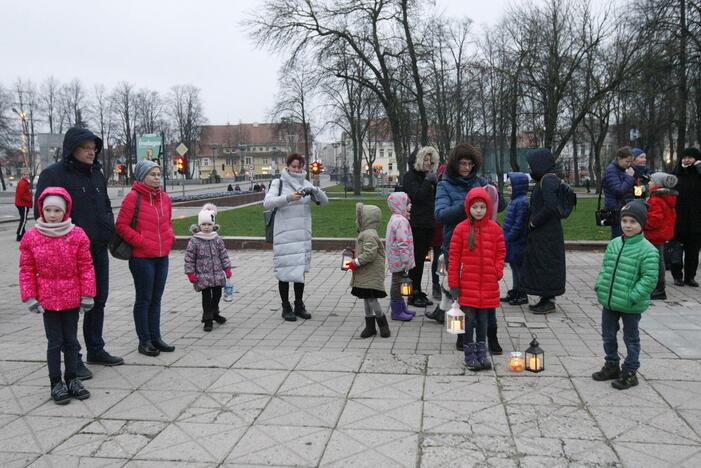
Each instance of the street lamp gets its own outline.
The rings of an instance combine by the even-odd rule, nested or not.
[[[239,175],[242,175],[244,172],[244,162],[245,152],[247,149],[247,145],[245,144],[239,144],[238,146],[240,161],[241,163]]]
[[[218,146],[219,145],[213,144],[209,145],[209,146],[212,150],[213,168],[209,175],[210,179],[215,178],[216,178],[217,174],[216,167],[216,150]]]

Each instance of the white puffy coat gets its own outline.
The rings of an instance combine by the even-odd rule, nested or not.
[[[326,194],[305,179],[305,172],[293,173],[284,170],[280,178],[272,181],[270,188],[266,194],[263,205],[265,209],[277,208],[274,224],[273,250],[274,258],[274,266],[277,279],[282,282],[291,282],[304,283],[304,275],[310,269],[312,229],[310,202],[317,202],[322,205],[328,202]],[[299,191],[306,187],[314,188],[315,192],[310,196],[306,196],[299,200],[288,202],[287,196]],[[283,184],[281,194],[278,195],[279,183]]]

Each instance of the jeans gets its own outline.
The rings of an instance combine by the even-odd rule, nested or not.
[[[412,281],[414,294],[415,293],[421,292],[422,288],[421,284],[422,282],[425,259],[429,249],[433,236],[434,228],[412,227],[412,234],[414,246],[414,251],[415,267],[409,271],[409,276]]]
[[[129,261],[129,267],[134,280],[136,294],[133,313],[136,331],[141,345],[149,344],[161,338],[160,326],[161,300],[167,278],[169,261],[168,257],[146,258],[136,258],[132,257]]]
[[[442,252],[441,246],[433,246],[432,249],[432,253],[433,255],[431,267],[432,281],[434,288],[438,288],[440,284],[440,279],[438,273],[437,275],[438,259]]]
[[[222,287],[216,287],[206,288],[201,291],[202,295],[202,303],[203,311],[202,322],[213,320],[214,316],[219,314],[219,304],[222,294]]]
[[[520,285],[522,272],[523,264],[522,262],[513,262],[509,263],[511,268],[512,272],[512,279],[513,285],[512,289],[516,292],[518,291]]]
[[[104,349],[105,343],[103,339],[104,312],[109,290],[109,256],[107,248],[103,247],[96,250],[91,250],[96,278],[96,296],[94,299],[94,307],[83,315],[83,334],[87,352],[89,354],[101,353]]]
[[[475,342],[486,342],[488,318],[494,311],[494,309],[481,309],[463,306],[461,309],[465,314],[465,328],[464,343],[466,344]]]
[[[43,315],[43,319],[46,336],[48,341],[47,352],[47,363],[49,371],[49,375],[52,385],[61,380],[61,354],[62,350],[64,354],[65,372],[65,382],[75,379],[79,357],[80,345],[77,336],[79,313],[79,309],[70,309],[72,310],[54,311],[47,310]]]
[[[623,321],[623,339],[626,346],[627,352],[622,368],[630,372],[636,372],[640,366],[639,360],[640,348],[639,323],[642,314],[624,313],[620,313],[603,308],[602,313],[602,335],[606,361],[611,362],[618,363],[620,360],[618,353],[617,333],[620,328],[619,321]]]
[[[17,206],[19,213],[20,219],[16,234],[16,237],[18,240],[22,238],[25,233],[26,229],[26,225],[28,218],[29,208],[25,207]]]

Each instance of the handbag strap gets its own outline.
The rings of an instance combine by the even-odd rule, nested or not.
[[[138,216],[140,208],[141,199],[141,195],[137,192],[137,200],[136,205],[131,222],[131,228],[135,230],[138,220]]]
[[[278,179],[279,183],[278,196],[280,196],[281,195],[283,182],[281,177],[279,178]],[[275,214],[276,213],[278,208],[276,208],[273,210],[273,214]]]
[[[601,201],[603,190],[603,173],[600,178],[599,190],[598,199],[597,210],[601,210]]]

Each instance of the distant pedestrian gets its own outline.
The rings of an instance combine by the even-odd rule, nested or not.
[[[277,209],[274,225],[273,248],[273,262],[282,304],[282,317],[287,321],[296,321],[297,317],[305,319],[311,318],[303,301],[305,275],[310,269],[312,246],[312,223],[310,203],[314,202],[322,206],[329,202],[325,193],[305,179],[304,158],[300,153],[291,153],[287,159],[287,166],[282,172],[280,178],[273,180],[270,189],[266,194],[263,204],[265,209]],[[294,283],[294,311],[289,301],[289,283]]]
[[[22,300],[31,312],[42,314],[48,343],[47,358],[52,398],[56,404],[68,404],[71,398],[82,400],[90,397],[90,393],[82,385],[77,374],[80,346],[77,336],[79,313],[88,312],[93,308],[96,291],[95,273],[90,252],[90,240],[81,228],[73,224],[70,217],[72,200],[67,191],[59,187],[46,187],[36,203],[41,214],[35,225],[22,240],[20,246],[19,280]],[[61,355],[63,351],[65,372],[63,381],[61,374]]]
[[[132,256],[129,260],[129,268],[133,278],[135,290],[135,300],[133,310],[135,327],[139,342],[137,349],[141,355],[156,356],[162,352],[173,352],[175,347],[163,341],[160,328],[161,316],[161,301],[168,274],[169,254],[175,242],[175,237],[172,224],[172,211],[170,198],[161,188],[161,169],[154,161],[140,160],[134,168],[135,181],[131,190],[124,199],[119,212],[116,225],[117,232],[132,248]],[[138,209],[138,214],[134,228],[131,222]]]
[[[674,188],[678,180],[676,176],[660,172],[652,174],[648,187],[649,193],[648,206],[649,204],[647,223],[644,227],[645,238],[657,248],[659,253],[659,272],[657,285],[651,296],[653,300],[663,300],[667,298],[665,288],[665,276],[664,249],[665,243],[673,239],[676,220],[676,208],[678,193]]]
[[[474,371],[492,368],[487,352],[487,340],[488,320],[492,310],[499,306],[499,282],[502,278],[506,249],[502,229],[496,222],[490,219],[490,213],[493,209],[490,197],[486,189],[480,187],[469,191],[464,206],[468,218],[456,226],[451,241],[448,266],[448,282],[452,298],[458,302],[465,314],[464,361],[468,369]]]
[[[528,195],[529,178],[526,174],[518,172],[509,172],[508,176],[512,189],[511,201],[508,206],[503,226],[506,248],[506,260],[512,269],[512,288],[501,301],[507,302],[511,305],[523,305],[529,303],[526,293],[520,289],[521,283],[524,254],[528,232],[528,222],[530,213]]]
[[[234,188],[234,191],[238,193],[240,193],[242,191],[240,185],[238,184],[236,184]]]
[[[554,157],[548,149],[536,149],[528,152],[526,156],[531,176],[536,183],[530,200],[529,229],[524,252],[522,275],[519,279],[519,289],[526,294],[541,296],[539,302],[528,307],[535,314],[545,314],[555,311],[554,298],[565,293],[566,275],[564,235],[556,204],[556,192],[561,182]]]
[[[356,203],[356,226],[359,234],[356,241],[355,252],[356,257],[349,263],[349,268],[352,272],[351,287],[351,295],[363,299],[365,316],[365,327],[359,337],[367,338],[377,334],[376,324],[379,329],[381,337],[385,338],[390,336],[390,329],[383,309],[380,305],[378,299],[386,297],[384,286],[385,270],[385,250],[378,234],[378,230],[382,217],[380,207]]]
[[[228,184],[227,188],[227,192],[233,192],[234,190],[234,186],[233,188],[232,184]]]
[[[646,153],[641,148],[633,148],[631,151],[633,155],[633,161],[631,166],[635,173],[635,183],[633,189],[634,198],[646,198],[648,195],[648,185],[650,181],[650,171],[647,165]]]
[[[636,181],[635,174],[635,170],[631,167],[633,162],[633,155],[630,147],[626,146],[617,150],[614,160],[609,164],[605,170],[603,178],[602,186],[605,199],[605,208],[613,210],[617,212],[627,203],[635,198],[633,187]],[[612,239],[621,235],[620,225],[618,216],[617,215],[611,227],[611,237]]]
[[[408,299],[408,304],[417,307],[426,307],[434,304],[422,290],[422,282],[425,259],[429,251],[434,232],[435,222],[434,212],[439,154],[437,150],[429,145],[419,149],[403,179],[403,189],[409,197],[411,204],[411,216],[409,220],[412,230],[415,266],[408,272],[413,284],[413,294]]]
[[[103,336],[105,309],[109,291],[109,260],[108,245],[114,236],[115,229],[113,212],[107,189],[107,182],[101,170],[102,166],[98,159],[103,146],[102,140],[86,128],[73,127],[66,132],[63,142],[63,160],[53,164],[41,172],[35,192],[35,199],[40,196],[45,188],[51,186],[62,187],[67,190],[73,201],[71,213],[73,223],[83,229],[90,240],[90,250],[96,277],[97,293],[93,309],[83,317],[83,335],[86,348],[88,363],[109,366],[121,365],[125,361],[120,357],[112,355],[106,351]],[[80,359],[77,372],[78,378],[85,380],[92,377],[92,373]],[[35,201],[34,214],[35,219],[39,218],[38,206]]]
[[[586,193],[590,193],[591,185],[591,178],[588,176],[587,175],[584,179],[584,184],[586,189]]]
[[[697,148],[691,147],[683,150],[675,174],[679,178],[676,188],[679,193],[677,205],[677,218],[675,232],[675,241],[681,244],[681,251],[684,259],[676,257],[671,265],[671,269],[675,285],[682,286],[698,287],[698,283],[695,279],[699,261],[699,252],[701,245],[701,151]]]
[[[192,236],[188,243],[184,259],[185,266],[184,271],[195,290],[202,293],[202,304],[203,312],[201,320],[204,324],[203,328],[207,333],[213,329],[213,321],[223,325],[227,319],[220,314],[219,305],[222,294],[222,289],[232,274],[230,259],[223,240],[218,233],[219,227],[216,223],[217,208],[214,204],[206,203],[198,215],[198,222],[190,227]]]
[[[391,275],[390,298],[391,314],[392,320],[409,321],[415,316],[415,312],[409,310],[400,290],[400,286],[403,279],[414,266],[416,262],[414,256],[415,251],[412,230],[409,221],[412,205],[407,194],[403,192],[394,192],[389,195],[387,202],[392,214],[388,222],[386,230],[386,244],[388,265]],[[424,261],[423,257],[419,261]]]
[[[640,365],[639,361],[640,349],[639,324],[642,314],[649,307],[651,294],[654,289],[658,279],[659,254],[657,249],[643,237],[642,231],[647,221],[647,209],[643,200],[634,200],[621,209],[621,223],[622,236],[612,239],[607,247],[601,269],[595,285],[595,290],[599,302],[603,307],[601,321],[605,363],[601,370],[591,375],[595,381],[613,380],[612,387],[621,390],[638,385],[636,373]],[[620,327],[619,322],[623,323],[623,338],[627,351],[622,370],[619,366],[620,360],[618,350],[617,333]]]
[[[15,195],[15,205],[18,210],[20,218],[16,234],[16,240],[20,242],[26,230],[26,224],[28,219],[29,209],[31,209],[33,205],[33,198],[30,186],[29,177],[29,172],[28,168],[22,168],[21,177],[17,185]]]

